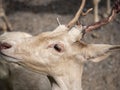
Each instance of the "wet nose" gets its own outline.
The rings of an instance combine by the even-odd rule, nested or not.
[[[1,43],[0,41],[0,51],[4,49],[8,49],[12,47],[10,44],[6,43]]]

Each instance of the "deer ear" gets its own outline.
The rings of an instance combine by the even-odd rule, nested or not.
[[[103,60],[108,57],[111,53],[112,52],[118,50],[120,50],[120,45],[113,45],[99,44],[92,44],[88,45],[88,46],[86,50],[88,50],[86,52],[87,60],[93,61],[94,62],[98,62]]]

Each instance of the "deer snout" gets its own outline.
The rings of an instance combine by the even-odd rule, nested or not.
[[[1,43],[0,41],[0,51],[6,49],[8,49],[12,47],[13,46],[7,43]]]

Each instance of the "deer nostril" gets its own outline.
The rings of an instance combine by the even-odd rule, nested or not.
[[[7,49],[8,49],[12,47],[10,44],[6,43],[0,43],[0,50]]]

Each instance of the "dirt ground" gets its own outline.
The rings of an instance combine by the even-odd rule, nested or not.
[[[8,18],[12,25],[14,29],[14,31],[22,31],[30,33],[34,35],[36,35],[44,31],[50,31],[56,28],[58,24],[56,18],[58,17],[60,21],[62,24],[66,24],[70,21],[77,10],[79,8],[80,0],[5,0],[5,7]],[[91,62],[85,63],[84,67],[84,71],[82,81],[83,90],[120,90],[120,51],[117,52],[112,54],[110,57],[103,61],[99,63],[93,63]],[[112,22],[105,26],[93,32],[89,33],[86,35],[84,40],[88,43],[99,43],[116,44],[120,44],[120,15],[118,15],[116,19]],[[32,90],[40,90],[38,89],[37,88],[37,82],[34,82],[38,79],[36,79],[28,85],[27,83],[23,85],[22,83],[25,83],[26,79],[23,79],[24,75],[22,77],[21,74],[24,69],[20,70],[14,70],[13,74],[17,73],[18,77],[13,78],[16,79],[14,84],[18,89],[14,89],[17,90],[30,90],[29,88],[26,88],[22,86],[35,87],[36,85],[36,88],[31,89]],[[84,17],[81,17],[80,20],[83,24],[87,25],[94,22],[93,19],[93,12]],[[105,4],[103,1],[100,5],[100,18],[104,18],[102,16],[104,13],[106,9]],[[47,77],[43,76],[41,74],[39,79],[40,81],[42,77],[43,83],[42,81],[41,86],[46,87],[47,84],[46,83]],[[89,8],[93,6],[91,2],[87,0],[87,4],[85,9]],[[32,73],[28,71],[23,71],[29,74],[37,77],[40,75],[33,74]],[[44,90],[49,90],[48,88]],[[31,76],[30,78],[27,79],[31,79]],[[43,89],[39,89],[42,90],[43,90]]]

